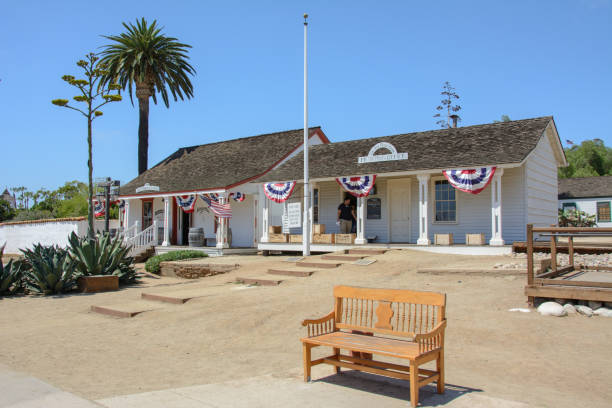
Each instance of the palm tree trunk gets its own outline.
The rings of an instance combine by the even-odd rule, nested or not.
[[[138,173],[139,175],[145,172],[148,167],[148,129],[149,107],[149,96],[138,97],[139,105],[139,118],[138,141]]]

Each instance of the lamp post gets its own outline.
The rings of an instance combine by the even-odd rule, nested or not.
[[[310,255],[310,234],[309,221],[310,198],[309,175],[309,168],[308,170],[309,159],[308,155],[309,149],[308,109],[307,64],[307,40],[308,14],[304,14],[304,140],[303,144],[304,154],[304,179],[303,196],[304,198],[303,213],[302,240],[303,244],[303,256],[307,256]]]
[[[113,180],[109,177],[105,177],[103,178],[98,178],[95,183],[97,188],[102,188],[102,191],[98,191],[96,194],[97,197],[104,199],[105,205],[105,232],[109,234],[110,208],[110,203],[116,201],[119,195],[120,184],[120,180]]]

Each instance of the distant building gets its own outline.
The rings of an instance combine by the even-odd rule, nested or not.
[[[12,196],[8,190],[9,189],[5,189],[0,198],[1,199],[8,202],[12,208],[16,208],[16,200],[13,194]]]
[[[598,227],[612,227],[611,207],[612,199],[612,176],[597,176],[593,177],[583,177],[559,179],[558,192],[559,208],[566,210],[572,209],[585,212],[590,215],[596,215],[596,222]]]

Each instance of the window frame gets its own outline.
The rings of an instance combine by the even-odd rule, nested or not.
[[[430,189],[431,213],[431,223],[437,225],[455,225],[459,224],[459,195],[456,190],[448,181],[445,177],[441,176],[431,177],[430,179],[431,185]],[[436,221],[436,191],[435,187],[437,181],[443,181],[447,183],[451,189],[455,190],[455,221]]]
[[[575,202],[563,202],[562,205],[562,210],[564,210],[564,211],[570,207],[573,207],[577,212],[578,208]]]
[[[597,223],[604,222],[612,222],[611,204],[610,201],[596,201],[596,217]],[[600,208],[600,204],[602,204],[607,205],[608,209],[608,219],[600,219],[599,208]]]

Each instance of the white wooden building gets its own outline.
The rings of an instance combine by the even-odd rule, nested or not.
[[[558,198],[559,198],[558,204],[559,208],[564,210],[571,209],[582,211],[589,215],[595,215],[596,226],[601,227],[612,227],[611,209],[612,197],[612,176],[601,176],[599,177],[591,177],[569,178],[559,180]]]

